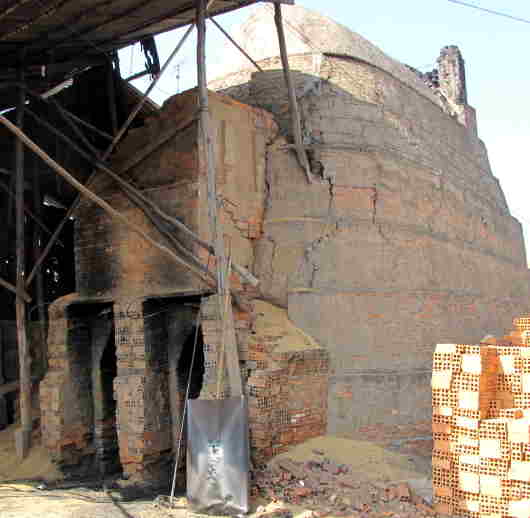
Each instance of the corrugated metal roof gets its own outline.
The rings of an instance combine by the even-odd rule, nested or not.
[[[24,47],[26,52],[26,64],[34,66],[69,63],[73,69],[81,64],[89,64],[93,60],[102,56],[105,52],[125,46],[140,39],[191,23],[195,15],[196,0],[6,0],[0,8],[0,62],[3,68],[2,75],[7,69],[16,67],[18,60],[18,49]],[[260,0],[214,0],[209,12],[213,16],[259,2]]]

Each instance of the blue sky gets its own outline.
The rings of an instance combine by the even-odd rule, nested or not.
[[[526,234],[528,255],[530,255],[530,182],[525,148],[530,146],[530,69],[526,52],[530,47],[530,25],[485,13],[443,0],[382,0],[371,2],[357,2],[353,0],[297,0],[296,4],[318,11],[340,22],[379,46],[384,52],[398,60],[422,70],[432,69],[442,47],[449,44],[459,45],[466,62],[468,100],[477,110],[479,134],[487,146],[494,175],[500,180],[513,215],[521,221]],[[178,92],[196,85],[195,60],[195,37],[190,37],[151,95],[158,103]],[[530,3],[526,0],[465,0],[479,6],[503,12],[530,20]],[[208,29],[207,63],[212,71],[221,62],[226,39],[211,25]],[[134,49],[124,49],[120,54],[123,77],[143,68],[143,57],[137,44]],[[161,60],[165,60],[177,42],[182,30],[160,35],[157,39]],[[219,17],[218,21],[229,31],[248,17],[251,7]],[[143,91],[147,88],[148,81],[144,79],[132,83]],[[175,79],[179,69],[180,79]]]

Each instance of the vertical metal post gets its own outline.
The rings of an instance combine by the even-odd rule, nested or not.
[[[25,263],[26,259],[25,248],[24,191],[24,146],[18,137],[15,142],[16,206],[16,231],[17,273],[16,284],[17,288],[16,305],[16,317],[18,352],[19,361],[20,405],[21,427],[15,433],[17,457],[22,458],[26,457],[31,446],[32,422],[30,358],[26,332],[26,303],[20,295],[25,288]],[[25,80],[24,61],[24,56],[22,51],[20,58],[18,73],[18,81],[21,85],[19,92],[16,121],[18,127],[23,129],[26,92],[23,86]]]
[[[216,268],[218,288],[217,294],[219,318],[225,316],[227,329],[226,344],[226,362],[232,397],[242,396],[243,392],[242,385],[231,302],[225,313],[223,302],[230,290],[229,278],[226,274],[227,270],[223,230],[218,217],[218,202],[216,182],[215,156],[210,123],[209,104],[206,76],[205,55],[206,27],[206,20],[207,4],[206,0],[197,0],[197,28],[198,32],[197,55],[198,89],[200,117],[200,133],[204,156],[206,160],[208,211],[210,230],[216,258]]]

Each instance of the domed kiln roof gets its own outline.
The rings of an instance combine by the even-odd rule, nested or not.
[[[289,55],[312,53],[334,54],[349,57],[369,63],[389,73],[434,100],[435,98],[427,86],[406,66],[389,57],[376,46],[355,32],[327,17],[318,13],[299,6],[282,6],[287,48]],[[256,61],[280,55],[272,5],[266,4],[257,7],[246,21],[232,31],[233,37],[244,50]],[[213,67],[218,78],[239,70],[252,67],[248,60],[234,47],[228,41],[218,66]]]

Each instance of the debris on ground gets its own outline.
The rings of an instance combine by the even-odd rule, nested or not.
[[[355,518],[382,518],[387,517],[416,518],[436,515],[428,499],[418,495],[404,479],[414,477],[414,473],[406,469],[400,456],[395,453],[380,451],[373,444],[328,437],[307,442],[299,448],[273,459],[266,468],[256,473],[253,490],[254,496],[277,503],[281,506],[273,511],[267,510],[257,514],[263,518],[289,518],[293,516],[291,506],[305,508],[302,518],[342,517]],[[397,474],[402,476],[393,478],[387,475]]]

